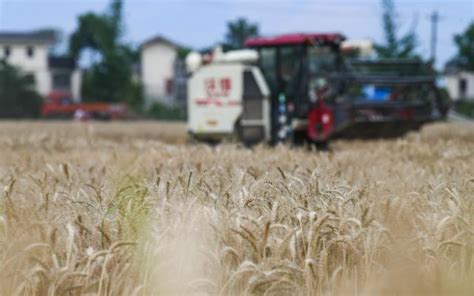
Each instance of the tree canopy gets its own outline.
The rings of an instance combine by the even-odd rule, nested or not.
[[[246,39],[253,37],[257,37],[259,34],[259,29],[258,24],[250,23],[247,19],[243,18],[238,18],[237,20],[227,23],[227,31],[225,39],[225,46],[230,49],[240,49],[244,47]]]
[[[474,71],[474,21],[468,25],[465,31],[459,34],[455,35],[454,40],[458,50],[457,54],[449,63],[460,69],[462,69],[470,71]]]
[[[376,44],[375,49],[379,57],[384,58],[413,58],[417,57],[414,51],[417,45],[417,39],[415,34],[413,28],[403,36],[399,37],[399,25],[397,21],[397,12],[393,0],[382,0],[383,12],[382,17],[385,39],[383,44]]]
[[[99,60],[92,64],[89,69],[85,72],[83,85],[82,89],[84,100],[89,101],[120,102],[124,102],[136,108],[141,107],[142,101],[142,88],[139,82],[134,80],[132,69],[134,64],[138,62],[138,54],[131,46],[123,42],[122,38],[124,29],[122,16],[123,4],[123,0],[112,0],[107,11],[103,14],[87,13],[80,16],[78,20],[78,28],[72,35],[70,39],[69,50],[70,55],[77,59],[84,50],[91,50],[99,56]]]
[[[8,64],[4,61],[0,61],[0,118],[31,118],[39,116],[42,102],[40,95],[36,93],[34,77],[22,73],[16,68]]]

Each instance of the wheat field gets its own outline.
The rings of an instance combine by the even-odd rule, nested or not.
[[[443,123],[427,126],[422,130],[394,140],[334,142],[331,150],[321,152],[300,148],[258,146],[250,150],[234,144],[226,144],[214,147],[185,144],[185,128],[182,124],[142,122],[106,123],[38,122],[1,122],[0,127],[0,228],[0,295],[474,295],[474,124]]]

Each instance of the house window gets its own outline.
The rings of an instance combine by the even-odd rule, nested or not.
[[[459,96],[461,99],[465,99],[467,96],[467,90],[468,84],[466,79],[462,78],[459,81]]]
[[[174,80],[172,79],[166,79],[165,82],[166,91],[166,95],[172,95],[174,91]]]
[[[27,56],[30,58],[32,58],[34,55],[34,47],[32,46],[28,46],[26,49]]]
[[[11,55],[11,48],[9,46],[5,46],[4,49],[4,57],[7,58]]]

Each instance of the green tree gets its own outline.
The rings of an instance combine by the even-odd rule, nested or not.
[[[401,37],[398,37],[399,25],[397,22],[397,12],[393,0],[382,0],[383,12],[382,16],[385,39],[384,44],[379,44],[375,45],[375,49],[379,57],[384,58],[414,58],[418,56],[413,52],[415,51],[417,44],[417,39],[413,29]]]
[[[455,35],[454,40],[458,50],[457,54],[449,63],[460,69],[462,69],[470,71],[474,71],[474,21],[469,24],[469,25],[463,33]]]
[[[26,75],[22,73],[16,68],[8,64],[4,61],[0,61],[0,118],[34,118],[39,116],[42,102],[42,99],[35,90],[35,85],[34,78],[30,75]]]
[[[79,24],[77,29],[72,35],[70,39],[69,50],[70,55],[78,59],[84,50],[89,50],[95,53],[98,57],[98,61],[95,61],[84,75],[84,79],[82,92],[86,101],[124,102],[137,109],[141,108],[143,100],[143,95],[142,88],[139,82],[133,79],[133,65],[138,62],[138,55],[136,50],[122,41],[122,37],[124,29],[122,13],[123,7],[123,0],[113,0],[105,14],[87,13],[80,16],[78,20]]]
[[[226,48],[233,49],[239,49],[244,47],[246,39],[253,37],[257,37],[259,34],[259,29],[257,24],[250,23],[244,18],[238,18],[237,20],[232,22],[228,22],[227,27],[227,31],[225,40],[225,44]]]

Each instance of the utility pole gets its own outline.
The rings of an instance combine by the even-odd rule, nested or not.
[[[432,15],[431,16],[431,59],[434,64],[436,60],[437,36],[438,26],[439,19],[439,15],[438,11],[433,11]]]

